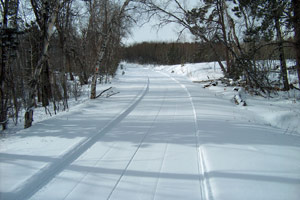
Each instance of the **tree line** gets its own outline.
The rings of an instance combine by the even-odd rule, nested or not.
[[[167,43],[163,42],[144,42],[142,43],[134,44],[123,48],[123,59],[129,62],[136,62],[142,64],[165,64],[169,65],[176,64],[180,64],[188,62],[190,63],[205,62],[215,61],[217,59],[210,48],[208,44],[204,44],[200,45],[201,44],[195,42],[191,43],[185,43],[171,42]],[[220,51],[221,59],[225,59],[223,53]],[[219,44],[219,48],[223,48],[221,44]]]
[[[110,0],[1,0],[0,4],[1,14],[1,50],[0,54],[1,64],[0,78],[1,82],[0,95],[0,122],[3,130],[7,128],[8,120],[13,119],[17,124],[20,110],[25,110],[24,127],[28,128],[32,125],[34,109],[39,106],[43,106],[46,110],[51,104],[55,111],[68,109],[68,98],[78,96],[80,85],[91,84],[91,98],[96,98],[96,86],[97,80],[106,81],[109,76],[114,76],[121,58],[119,53],[122,38],[127,32],[130,22],[125,10],[130,0],[123,1],[122,3]]]
[[[143,42],[141,43],[137,43],[122,47],[122,59],[132,63],[147,64],[159,64],[170,65],[188,63],[213,62],[219,59],[221,60],[225,60],[226,52],[225,48],[222,43],[216,43],[212,44],[217,52],[217,56],[214,52],[210,47],[212,45],[207,43],[193,42]],[[274,59],[278,58],[277,46],[275,44],[271,44],[263,47],[259,50],[255,56],[255,60],[263,60]],[[285,46],[284,51],[287,59],[296,59],[294,48],[290,46]],[[291,39],[285,43],[292,43],[295,42]]]

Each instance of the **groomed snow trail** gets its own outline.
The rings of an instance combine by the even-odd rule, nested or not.
[[[117,87],[120,93],[108,99],[97,99],[80,106],[66,114],[40,123],[9,138],[0,141],[0,199],[10,200],[14,199],[57,200],[107,199],[114,200],[160,200],[190,200],[280,199],[297,200],[300,195],[300,138],[283,134],[284,130],[253,124],[239,119],[239,116],[231,102],[224,102],[179,76],[172,76],[134,65],[128,65],[125,77],[121,77]]]
[[[131,112],[98,141],[85,153],[75,161],[53,180],[47,187],[36,194],[32,199],[47,199],[50,191],[61,191],[52,199],[82,199],[82,194],[87,199],[183,199],[199,199],[200,195],[199,175],[197,161],[197,151],[194,134],[196,130],[194,124],[193,111],[188,97],[184,90],[170,82],[170,79],[157,73],[149,74],[149,91]],[[80,180],[73,181],[68,189],[60,190],[65,187],[65,177],[75,176]],[[182,146],[182,139],[185,138],[188,147]],[[174,190],[176,185],[176,193],[173,197]],[[96,160],[93,164],[89,164],[92,160]],[[104,156],[101,152],[105,152]]]

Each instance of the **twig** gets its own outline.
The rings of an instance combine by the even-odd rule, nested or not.
[[[98,98],[99,97],[104,93],[109,90],[113,88],[111,87],[108,88],[104,90],[98,95],[95,97]]]
[[[8,119],[4,120],[6,121],[0,122],[0,124],[6,124],[8,121]]]
[[[300,91],[300,89],[296,87],[292,84],[290,84],[290,88],[292,89],[296,89],[296,90]]]
[[[116,93],[109,94],[105,97],[107,98],[110,97],[116,94],[121,93],[119,92],[114,92]]]

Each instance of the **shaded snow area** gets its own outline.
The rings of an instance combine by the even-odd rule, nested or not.
[[[55,112],[53,102],[46,108],[43,107],[41,103],[38,103],[37,108],[34,109],[34,118],[33,125],[40,122],[51,118],[54,116],[56,117],[60,115],[63,115],[77,108],[77,106],[86,102],[90,99],[90,85],[80,85],[79,81],[79,77],[75,77],[75,81],[68,81],[68,87],[72,88],[69,94],[70,98],[68,99],[67,106],[64,106],[62,101],[56,103],[57,110]],[[2,137],[8,135],[12,134],[23,129],[24,127],[24,120],[25,110],[24,108],[20,110],[19,116],[16,123],[15,119],[9,119],[8,124],[8,129],[0,133]],[[98,84],[97,87],[98,90],[101,91],[108,89],[110,89],[100,97],[107,97],[113,94],[118,92],[114,85],[118,82],[118,78],[113,78],[112,80],[108,79],[108,83],[104,84]],[[76,82],[76,87],[74,83],[74,82]]]
[[[282,95],[271,99],[251,96],[240,91],[240,95],[247,97],[247,106],[237,106],[232,99],[235,93],[231,87],[225,87],[220,85],[203,88],[204,83],[194,83],[190,80],[216,79],[222,76],[217,67],[208,63],[204,64],[188,64],[183,66],[159,67],[123,63],[125,74],[121,72],[112,85],[117,92],[108,98],[102,97],[95,100],[84,100],[81,104],[71,107],[69,111],[35,123],[31,128],[7,135],[0,140],[0,199],[10,200],[14,199],[51,200],[80,200],[84,199],[145,200],[149,199],[164,200],[278,200],[300,200],[300,139],[297,125],[285,127],[288,122],[299,121],[299,105],[296,92],[288,98]],[[282,125],[275,123],[277,121],[281,121]]]

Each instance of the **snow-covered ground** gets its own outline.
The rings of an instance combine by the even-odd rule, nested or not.
[[[300,135],[300,92],[296,90],[292,90],[288,92],[278,92],[278,94],[272,94],[271,97],[266,98],[258,96],[253,96],[244,92],[242,94],[247,103],[247,107],[239,106],[241,113],[244,113],[245,119],[259,123],[272,126],[279,127],[286,130],[285,134],[295,134]],[[198,82],[201,87],[205,86],[208,83],[204,81],[214,81],[224,76],[217,62],[211,62],[209,63],[188,64],[180,65],[172,65],[168,66],[164,65],[154,66],[148,66],[151,68],[169,73],[172,73],[188,77],[192,82]],[[226,87],[219,81],[217,86],[206,87],[206,89],[219,98],[225,99],[233,102],[233,97],[237,92],[233,90],[236,87]],[[297,80],[297,74],[289,74],[289,79],[291,83],[295,83]],[[293,61],[288,61],[288,65],[294,65]]]
[[[101,98],[94,100],[85,100],[76,106],[71,107],[69,111],[36,123],[31,128],[7,135],[0,140],[0,199],[72,200],[77,199],[131,199],[165,199],[229,200],[277,199],[298,200],[300,196],[300,141],[298,125],[292,121],[299,121],[299,106],[297,94],[287,99],[282,96],[271,99],[246,95],[248,107],[238,106],[231,100],[234,94],[233,88],[220,86],[203,88],[201,83],[193,83],[186,75],[194,80],[214,79],[220,77],[217,66],[207,64],[187,64],[182,67],[174,66],[171,71],[166,67],[143,66],[125,63],[125,76],[119,75],[112,85],[119,93],[108,98]],[[282,125],[274,124],[277,119],[287,119]],[[294,125],[285,127],[288,121]]]
[[[76,81],[78,82],[77,89],[77,94],[76,98],[74,92],[71,93],[67,103],[68,107],[64,109],[63,102],[56,102],[56,107],[60,108],[55,113],[53,104],[52,103],[45,109],[41,104],[36,108],[34,110],[34,119],[33,124],[35,124],[51,118],[63,115],[77,108],[77,106],[86,102],[90,99],[90,85],[80,85],[78,80]],[[24,129],[24,119],[25,109],[20,109],[19,116],[16,124],[15,119],[9,118],[8,129],[0,133],[2,138],[8,136],[17,132]],[[98,84],[97,87],[98,91],[102,91],[111,87],[113,87],[109,91],[103,94],[104,98],[110,92],[116,93],[117,89],[113,85],[118,83],[118,77],[111,79],[108,83],[104,84]],[[69,87],[70,87],[74,87],[74,81],[70,81]],[[73,88],[72,91],[76,90]],[[78,79],[76,76],[75,79]]]

